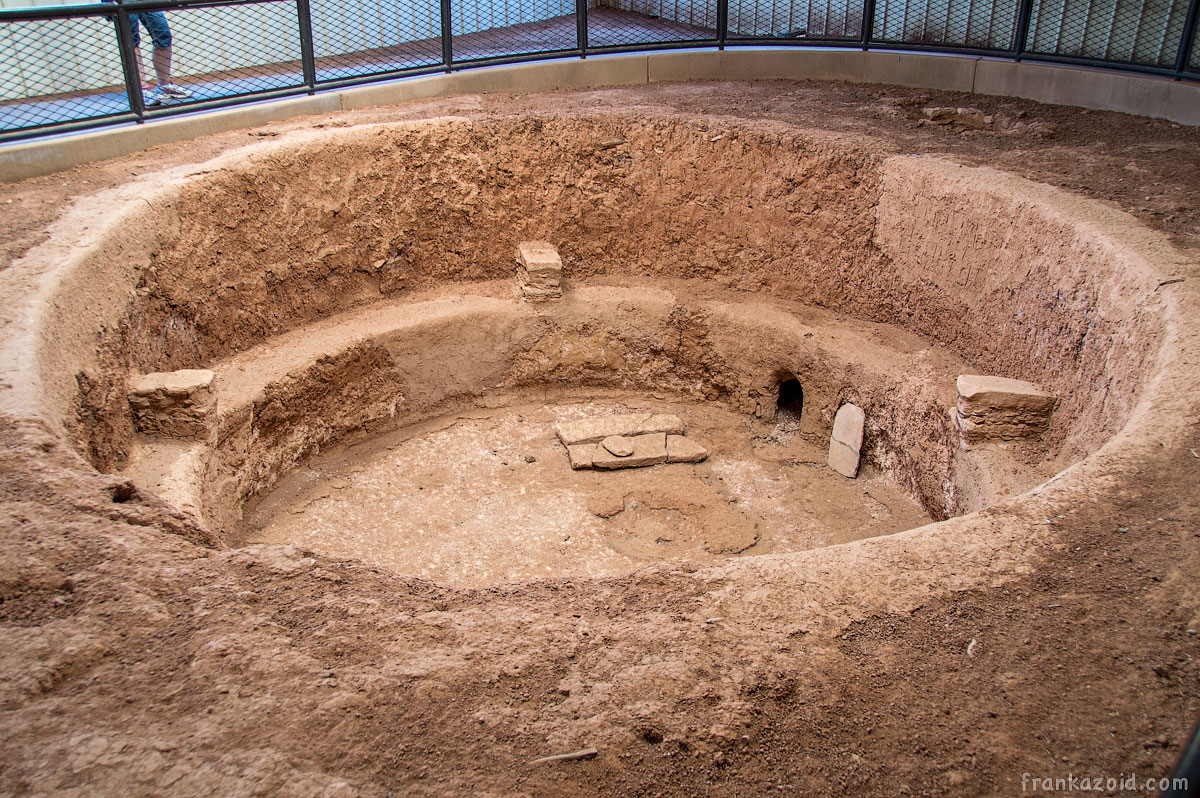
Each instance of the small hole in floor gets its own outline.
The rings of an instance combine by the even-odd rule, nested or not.
[[[108,490],[112,503],[127,503],[135,497],[137,492],[135,485],[131,482],[122,482],[117,484],[109,486]]]
[[[779,386],[777,404],[777,416],[779,420],[800,420],[803,406],[803,391],[800,383],[795,377],[780,381]]]

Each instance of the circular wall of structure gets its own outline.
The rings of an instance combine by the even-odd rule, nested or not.
[[[1054,190],[992,171],[926,158],[873,156],[869,141],[829,137],[774,124],[679,118],[649,122],[602,114],[588,119],[529,118],[499,124],[456,119],[311,132],[225,156],[193,174],[159,178],[136,202],[80,208],[92,233],[32,306],[34,344],[26,389],[100,470],[125,472],[228,539],[240,522],[243,506],[312,454],[347,438],[411,424],[463,407],[500,406],[549,387],[662,393],[723,406],[752,418],[772,420],[782,380],[798,379],[806,399],[801,432],[824,441],[839,406],[853,401],[867,412],[866,457],[936,520],[975,511],[1087,457],[1125,425],[1157,371],[1172,315],[1155,291],[1166,246],[1117,216]],[[954,419],[954,376],[972,371],[1032,380],[1059,398],[1051,425],[1036,443],[1003,453],[971,452],[961,443]],[[134,434],[127,394],[137,374],[202,368],[216,371],[217,420],[207,437],[152,442]],[[566,265],[567,299],[539,305],[521,301],[511,280],[519,241],[554,241]]]
[[[6,788],[201,793],[270,790],[291,794],[694,794],[712,786],[743,792],[1009,793],[1051,755],[1117,772],[1165,772],[1179,749],[1196,696],[1195,504],[1197,337],[1194,257],[1113,206],[1012,174],[943,157],[956,133],[924,127],[883,98],[849,130],[812,129],[802,98],[843,89],[790,86],[765,120],[745,111],[746,97],[779,87],[685,86],[498,100],[478,97],[263,128],[154,164],[162,150],[113,164],[121,179],[66,208],[0,276],[0,467],[5,655]],[[545,427],[587,402],[686,415],[718,461],[736,435],[768,449],[780,417],[798,413],[794,439],[824,451],[836,411],[849,402],[865,410],[865,479],[903,493],[920,511],[904,531],[855,540],[686,558],[601,573],[492,573],[464,583],[311,546],[245,543],[242,515],[276,499],[317,465],[351,447],[398,444],[387,466],[412,463],[410,440],[440,444],[441,419],[468,417],[520,432],[513,418]],[[1041,438],[965,448],[952,419],[959,373],[1030,379],[1058,398]],[[147,372],[212,371],[216,411],[206,436],[174,439],[135,431],[129,393]],[[564,260],[563,298],[533,305],[517,291],[515,247],[532,239],[552,242]],[[1095,142],[1064,124],[1077,152],[1108,147],[1141,198],[1157,179],[1139,143]],[[562,449],[485,451],[513,474],[573,474]],[[645,503],[653,513],[623,506],[608,522],[664,528],[691,506]],[[1046,136],[1021,151],[1031,164],[1061,143]],[[699,495],[705,466],[671,465]],[[1052,168],[1034,163],[1025,174],[1057,181]],[[737,527],[732,502],[711,518]],[[866,96],[845,89],[843,109]]]

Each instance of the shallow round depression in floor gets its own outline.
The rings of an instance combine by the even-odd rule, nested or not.
[[[1149,233],[1102,206],[1002,173],[929,158],[879,155],[869,142],[765,122],[596,115],[591,119],[435,120],[296,132],[130,188],[124,201],[82,210],[95,229],[53,282],[39,347],[39,399],[90,460],[194,515],[221,546],[290,543],[440,582],[475,587],[531,578],[609,576],[662,560],[710,563],[723,558],[783,554],[885,535],[1010,501],[1094,452],[1123,427],[1156,366],[1164,331]],[[555,427],[565,421],[630,413],[675,414],[707,459],[623,469],[574,469]],[[968,373],[1031,381],[1055,398],[1044,429],[964,440],[955,378]],[[826,465],[835,414],[849,403],[864,411],[860,472],[849,479]],[[562,259],[561,282],[549,297],[534,289],[516,254],[530,241],[548,242]],[[132,224],[148,233],[137,243],[120,236]],[[177,387],[138,394],[144,380]]]

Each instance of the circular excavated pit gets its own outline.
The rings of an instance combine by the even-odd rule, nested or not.
[[[477,586],[538,576],[610,576],[659,560],[709,562],[725,556],[791,552],[900,531],[1030,487],[1054,472],[1043,441],[1006,441],[965,450],[945,409],[954,404],[954,379],[970,367],[950,352],[892,325],[854,320],[809,306],[722,299],[688,284],[573,285],[555,302],[530,304],[506,281],[458,286],[450,296],[376,303],[294,331],[211,364],[220,419],[213,439],[203,442],[140,435],[133,440],[126,471],[135,481],[192,509],[230,543],[300,543],[322,553],[356,558],[451,584]],[[711,452],[705,463],[666,463],[629,471],[575,471],[555,431],[559,422],[582,415],[601,418],[619,411],[676,414],[688,437]],[[871,409],[860,478],[850,481],[825,465],[830,425],[837,409],[849,400]],[[584,414],[577,403],[616,393]]]
[[[1124,424],[1155,364],[1162,327],[1142,234],[1115,215],[1041,185],[933,159],[876,156],[866,140],[822,135],[779,124],[596,116],[590,119],[444,120],[303,133],[222,157],[195,173],[159,176],[147,204],[118,204],[92,221],[101,231],[62,273],[46,323],[60,334],[39,343],[44,400],[100,469],[117,470],[193,514],[224,543],[291,542],[456,584],[620,573],[648,562],[790,552],[886,534],[981,509],[1034,486],[1094,451]],[[607,393],[601,416],[620,405],[659,412],[673,406],[712,448],[707,464],[661,464],[638,473],[576,473],[550,438],[554,421]],[[1048,429],[1040,436],[963,445],[954,417],[956,376],[972,372],[1033,380],[1058,398]],[[198,434],[166,435],[135,431],[126,394],[140,373],[210,368],[217,407]],[[544,303],[525,300],[514,281],[517,243],[541,239],[556,245],[565,263],[564,297]],[[849,482],[824,466],[834,414],[847,402],[865,410],[862,477]],[[116,232],[133,224],[149,231],[132,243]]]
[[[0,412],[42,416],[58,437],[31,422],[4,423],[6,662],[8,782],[37,789],[201,793],[267,790],[290,794],[695,794],[706,789],[746,792],[1007,793],[1054,755],[1114,772],[1165,773],[1188,730],[1179,702],[1195,699],[1195,546],[1196,266],[1118,212],[991,170],[881,154],[960,141],[1023,169],[1009,137],[914,127],[919,108],[849,120],[882,137],[871,142],[754,121],[683,119],[661,103],[828,120],[879,89],[758,84],[672,87],[480,101],[471,139],[458,121],[311,130],[312,120],[225,137],[219,146],[266,143],[166,174],[163,148],[72,176],[157,171],[107,195],[85,198],[29,257],[0,274],[7,337],[0,339]],[[251,513],[329,457],[394,436],[431,441],[418,425],[637,406],[732,414],[765,450],[787,374],[803,386],[799,441],[823,451],[840,402],[859,403],[867,417],[865,479],[896,485],[938,521],[908,531],[800,551],[646,565],[623,577],[536,579],[477,590],[434,584],[390,568],[276,544],[227,549]],[[1187,162],[1182,137],[1142,121],[1091,116],[1063,124],[1068,136],[1039,140],[1027,173],[1072,184],[1105,172],[1137,187],[1095,193],[1136,204],[1167,171]],[[998,444],[962,450],[948,427],[954,377],[963,369],[1033,379],[1061,398],[1048,432],[1024,451]],[[134,435],[126,395],[144,372],[188,366],[213,368],[220,407],[212,438],[188,443]],[[551,239],[567,259],[563,300],[527,307],[514,293],[512,249],[531,239]],[[592,747],[601,753],[588,761],[531,765],[532,759]],[[1005,456],[1023,470],[1010,486],[986,486]],[[430,112],[428,106],[338,118],[342,122]],[[1196,189],[1179,176],[1164,193],[1194,203]],[[110,473],[92,473],[62,443],[69,440]],[[627,117],[588,116],[600,102],[631,107]],[[1072,115],[1029,107],[1033,122]],[[204,520],[204,529],[151,494]],[[544,108],[539,133],[527,115]]]
[[[481,586],[540,577],[611,576],[660,560],[711,562],[725,556],[783,553],[899,531],[927,522],[928,516],[892,482],[877,472],[849,481],[825,467],[825,451],[782,422],[768,433],[755,433],[742,415],[715,405],[612,396],[602,401],[519,404],[496,410],[481,409],[442,417],[315,455],[280,481],[268,495],[251,503],[236,543],[294,543],[334,556],[353,557],[446,584]],[[689,438],[702,441],[711,453],[705,462],[606,471],[569,469],[565,449],[552,432],[556,423],[583,417],[600,418],[616,413],[673,413],[686,420]]]

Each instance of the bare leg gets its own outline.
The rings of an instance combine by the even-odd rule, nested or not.
[[[157,77],[157,83],[158,87],[168,86],[172,85],[171,67],[172,59],[172,47],[162,48],[155,47],[152,56],[153,64]]]

